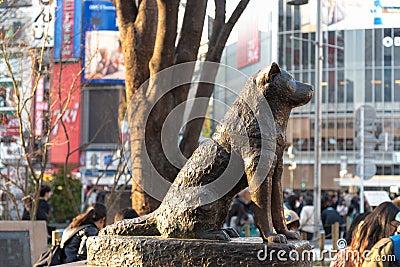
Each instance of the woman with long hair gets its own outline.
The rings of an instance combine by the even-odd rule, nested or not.
[[[86,241],[89,236],[97,236],[100,230],[105,227],[106,223],[107,209],[102,203],[98,203],[90,205],[86,212],[75,217],[71,223],[64,231],[62,236],[61,245],[63,248],[64,253],[63,258],[63,262],[66,263],[83,260],[85,260],[87,256]],[[70,235],[75,232],[72,237]]]
[[[357,214],[352,221],[349,228],[346,233],[345,235],[345,239],[347,244],[350,244],[352,241],[353,236],[356,234],[357,230],[359,224],[364,221],[367,216],[372,212],[368,211],[366,212]]]
[[[396,220],[396,216],[400,210],[400,209],[390,201],[382,203],[373,210],[364,220],[360,222],[353,237],[349,247],[338,254],[336,260],[331,262],[331,266],[361,267],[368,254],[368,253],[375,244],[382,239],[391,236],[396,232],[398,224]]]

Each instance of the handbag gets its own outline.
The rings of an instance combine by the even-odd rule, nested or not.
[[[62,258],[63,260],[63,249],[60,243],[55,245],[53,245],[43,252],[33,266],[34,267],[45,267],[59,265],[63,263]],[[65,243],[73,236],[78,232],[83,229],[87,227],[89,225],[84,225],[78,227],[71,232],[68,237],[64,242]]]
[[[42,267],[58,265],[62,264],[62,249],[58,243],[57,245],[53,245],[40,255],[39,259],[37,260],[33,266],[34,267]]]

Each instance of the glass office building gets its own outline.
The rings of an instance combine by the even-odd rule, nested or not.
[[[284,1],[275,1],[276,5],[270,5],[279,16],[271,15],[269,23],[273,29],[267,33],[260,32],[260,61],[240,68],[236,59],[236,65],[240,70],[250,75],[255,73],[254,68],[258,69],[276,60],[280,66],[292,73],[297,80],[309,83],[322,92],[322,122],[321,173],[322,189],[336,189],[341,185],[357,184],[355,176],[359,174],[360,150],[360,110],[364,107],[366,119],[363,127],[370,131],[364,134],[366,163],[365,173],[371,177],[367,184],[376,188],[380,188],[398,184],[400,180],[400,18],[400,1],[363,1],[359,0],[333,1],[323,0],[321,13],[322,23],[323,61],[321,86],[316,86],[315,77],[316,71],[316,44],[317,0],[310,0],[308,4],[303,6],[290,6]],[[315,122],[315,96],[310,103],[292,111],[287,133],[287,142],[295,148],[294,160],[285,155],[284,187],[291,187],[288,167],[291,161],[296,162],[292,180],[295,189],[313,189],[315,152],[314,140]],[[223,63],[235,66],[234,61],[240,47],[236,44],[226,48]],[[339,174],[341,167],[349,172],[339,181]]]

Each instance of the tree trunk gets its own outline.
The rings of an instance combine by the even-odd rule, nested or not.
[[[149,63],[153,54],[157,26],[155,22],[157,18],[157,6],[155,0],[145,0],[141,1],[139,6],[135,6],[135,1],[127,0],[115,0],[119,28],[121,39],[121,43],[124,57],[126,73],[125,82],[127,103],[128,105],[127,112],[130,112],[130,103],[135,93],[140,87],[150,76]],[[143,191],[139,184],[142,176],[140,156],[144,149],[137,140],[144,140],[144,125],[140,120],[136,123],[130,122],[131,140],[132,170],[132,207],[140,214],[144,214],[149,212],[155,201],[147,195],[141,193]],[[145,114],[146,103],[142,102],[136,106],[134,119],[140,119],[140,114]]]
[[[134,96],[133,100],[139,100],[135,109],[129,106],[127,111],[130,116],[129,120],[136,122],[130,124],[131,144],[131,153],[132,165],[131,169],[132,173],[132,193],[131,198],[132,202],[132,206],[140,215],[147,214],[155,209],[160,204],[160,198],[157,199],[149,195],[150,191],[157,188],[157,184],[153,183],[154,179],[150,179],[153,177],[159,177],[150,161],[149,155],[146,153],[150,150],[146,146],[145,142],[146,138],[145,121],[149,106],[144,96],[143,90],[138,90]]]

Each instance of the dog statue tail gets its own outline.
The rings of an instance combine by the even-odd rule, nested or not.
[[[132,219],[126,219],[117,222],[111,225],[109,225],[102,229],[99,233],[100,236],[113,236],[117,235],[124,236],[159,236],[160,234],[159,229],[158,231],[156,221],[154,212],[149,214],[139,217]]]

